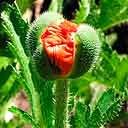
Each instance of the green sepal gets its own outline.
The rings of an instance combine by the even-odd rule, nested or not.
[[[28,51],[30,56],[32,57],[38,46],[41,44],[40,37],[41,36],[43,32],[46,28],[47,27],[51,24],[56,22],[57,21],[58,21],[63,18],[62,15],[58,14],[59,13],[50,12],[46,12],[44,13],[32,23],[28,31],[26,39],[26,43]]]
[[[100,41],[98,35],[98,34],[94,28],[89,25],[85,24],[78,26],[78,30],[75,35],[76,43],[76,50],[77,48],[73,68],[70,75],[68,76],[72,78],[81,76],[82,75],[86,72],[93,67],[93,65],[96,61],[100,52]]]
[[[55,79],[55,77],[52,73],[52,71],[51,66],[47,57],[45,53],[44,52],[43,46],[41,44],[40,37],[46,28],[51,24],[56,23],[56,22],[61,20],[63,19],[62,15],[58,14],[59,13],[50,12],[46,12],[42,14],[37,20],[32,23],[32,25],[31,25],[26,38],[26,42],[27,52],[30,58],[31,62],[33,66],[33,68],[35,68],[38,73],[37,74],[37,75],[43,77],[41,78],[50,79]]]

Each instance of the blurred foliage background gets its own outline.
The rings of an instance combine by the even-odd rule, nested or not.
[[[60,0],[15,0],[18,6],[21,13],[22,18],[28,23],[30,23],[40,16],[39,15],[48,10],[62,13],[65,18],[74,22],[78,23],[88,23],[99,31],[102,44],[101,45],[102,48],[98,63],[95,65],[94,70],[90,71],[83,76],[70,82],[71,97],[70,104],[70,116],[71,120],[72,128],[86,128],[83,126],[81,126],[81,121],[75,119],[74,114],[74,108],[78,106],[77,116],[82,120],[89,122],[81,117],[81,113],[85,114],[82,110],[81,105],[75,103],[79,102],[87,105],[89,104],[90,108],[94,108],[98,106],[103,114],[109,113],[111,115],[111,110],[115,110],[112,111],[115,115],[106,121],[110,122],[106,124],[102,127],[111,128],[128,128],[128,64],[128,4],[128,0],[63,0],[65,1]],[[7,110],[13,105],[20,108],[24,111],[31,113],[31,108],[28,101],[29,101],[25,88],[22,84],[20,77],[18,78],[14,68],[19,69],[19,64],[7,45],[10,39],[2,29],[1,24],[0,25],[0,128],[31,128],[31,123],[26,124],[24,120],[18,116],[16,116]],[[4,0],[8,3],[12,4],[14,0]],[[109,105],[113,102],[117,108],[112,109],[113,106]],[[22,32],[27,30],[27,26],[24,25]],[[102,97],[101,101],[99,100],[102,94],[107,95]],[[106,112],[104,110],[106,105],[110,107],[107,108]],[[5,1],[0,0],[0,6]],[[109,92],[104,93],[104,92],[110,88]],[[16,115],[19,115],[20,112],[17,111]],[[102,122],[98,122],[99,118],[96,120],[99,124]],[[1,6],[0,11],[1,13],[2,8]],[[24,24],[25,23],[21,21],[23,25]],[[103,107],[100,102],[104,105]],[[24,37],[25,36],[24,32],[23,33]],[[98,99],[99,101],[97,105]],[[118,105],[116,104],[118,101]],[[94,113],[98,115],[98,113]],[[18,29],[17,32],[18,35]],[[92,117],[93,120],[93,114]]]

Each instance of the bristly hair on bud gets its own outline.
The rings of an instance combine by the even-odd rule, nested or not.
[[[28,49],[30,57],[32,60],[34,67],[40,76],[46,79],[56,79],[69,78],[73,78],[78,77],[82,75],[90,69],[92,65],[95,61],[99,52],[100,47],[99,46],[100,43],[98,35],[95,29],[89,25],[86,24],[78,25],[67,20],[63,18],[61,14],[51,12],[47,12],[43,14],[31,25],[31,26],[28,32],[26,42]]]

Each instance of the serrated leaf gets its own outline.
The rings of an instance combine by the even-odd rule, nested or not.
[[[26,46],[25,42],[26,38],[26,34],[28,29],[29,28],[28,23],[27,23],[23,20],[21,15],[16,4],[13,4],[13,8],[12,6],[10,14],[10,19],[12,23],[15,30],[15,31],[20,38],[21,43],[22,43],[24,49],[25,51],[25,44]]]
[[[0,107],[1,107],[7,103],[8,103],[11,98],[16,95],[16,94],[19,90],[21,88],[19,82],[15,79],[17,78],[13,78],[12,74],[10,77],[12,78],[9,78],[3,86],[3,87],[0,91],[0,98],[1,96],[0,103]]]
[[[112,52],[112,49],[108,46],[109,45],[105,43],[107,42],[102,42],[104,43],[102,49],[102,51],[105,51],[101,53],[100,60],[100,62],[96,65],[94,70],[92,71],[92,75],[96,77],[96,79],[102,83],[104,83],[108,85],[111,85],[111,81],[112,81],[115,76],[116,78],[116,68],[120,61],[119,56],[118,58],[117,54],[114,53],[116,52]]]
[[[69,83],[70,89],[70,91],[72,95],[76,95],[82,97],[80,98],[84,99],[84,101],[88,104],[91,100],[92,96],[91,91],[91,87],[89,86],[90,84],[90,80],[89,82],[86,78],[85,80],[85,77],[79,77],[81,78],[71,79],[70,81],[70,85]]]
[[[115,25],[125,21],[128,21],[128,0],[111,0],[113,1],[109,0],[101,0],[100,5],[101,12],[100,15],[98,22],[98,27],[99,27],[103,30],[105,30]]]
[[[19,116],[21,116],[19,117],[27,123],[29,122],[30,123],[35,127],[33,128],[39,128],[39,126],[33,118],[26,112],[16,107],[12,106],[13,107],[9,108],[9,111]]]
[[[76,108],[76,113],[74,118],[74,122],[72,122],[73,128],[89,128],[87,126],[90,114],[90,107],[86,105],[79,102],[78,101]]]
[[[0,4],[3,4],[1,3],[6,2],[11,4],[16,0],[0,0]]]
[[[87,23],[88,23],[96,27],[96,28],[100,28],[104,31],[110,28],[123,22],[127,22],[128,20],[128,0],[100,0],[100,4],[98,7],[97,5],[91,6],[92,8],[91,7],[91,12],[87,18]]]
[[[113,89],[109,89],[108,91],[104,92],[96,105],[96,108],[100,108],[99,109],[101,113],[105,113],[107,111],[105,110],[109,110],[108,109],[114,101],[115,99],[115,93]]]
[[[121,109],[121,103],[122,103],[124,99],[121,94],[116,93],[114,89],[110,89],[108,90],[102,94],[101,98],[98,101],[94,109],[93,111],[92,109],[92,114],[91,114],[89,122],[88,127],[94,128],[98,128],[110,121],[115,117],[117,117]]]
[[[76,15],[74,21],[74,22],[79,23],[83,23],[86,19],[87,15],[88,16],[90,9],[90,4],[88,0],[81,0],[79,3],[79,10],[77,10]]]
[[[32,113],[34,118],[39,121],[40,125],[44,126],[43,117],[42,117],[40,101],[40,96],[39,96],[37,91],[35,90],[35,86],[33,82],[31,75],[32,77],[32,75],[30,71],[29,64],[29,60],[26,55],[23,48],[19,37],[15,31],[15,30],[11,21],[10,22],[10,18],[6,11],[4,11],[1,13],[2,25],[4,30],[7,34],[9,37],[11,41],[10,42],[12,43],[12,47],[11,48],[15,47],[14,48],[14,49],[16,52],[17,58],[21,66],[23,77],[26,83],[26,87],[30,93],[31,94],[30,97],[31,95],[30,99],[34,102],[32,102],[32,112],[34,113]]]
[[[18,5],[20,10],[22,14],[26,12],[25,11],[28,9],[26,8],[31,8],[33,4],[34,0],[16,0],[17,5]]]
[[[93,70],[84,76],[82,77],[86,77],[84,78],[89,80],[87,81],[93,82],[91,81],[96,81],[103,84],[107,85],[107,86],[116,88],[118,90],[123,92],[127,84],[128,80],[128,69],[127,71],[128,63],[128,58],[127,56],[125,57],[119,55],[116,51],[112,51],[111,47],[107,44],[105,40],[103,42],[101,51],[102,51],[100,55],[99,61],[95,66]]]
[[[1,68],[6,69],[7,67],[7,66],[13,63],[13,59],[8,57],[2,56],[0,56],[0,71],[3,69]]]
[[[0,48],[0,57],[7,57],[11,59],[14,59],[14,57],[8,48],[6,48],[7,44],[6,45],[4,48]]]
[[[12,73],[12,68],[13,67],[9,66],[5,69],[2,69],[0,72],[0,87],[2,87],[4,83],[8,80],[9,77]]]
[[[95,3],[95,0],[90,0],[90,12],[87,18],[86,19],[86,23],[87,23],[95,27],[95,28],[99,28],[97,27],[98,23],[97,25],[98,22],[100,9]]]
[[[99,109],[97,107],[92,113],[90,116],[89,120],[87,124],[88,127],[86,128],[100,128],[101,124],[102,124],[102,120],[103,118]]]
[[[117,65],[116,72],[116,77],[112,82],[114,86],[115,83],[115,87],[122,92],[124,91],[127,86],[128,82],[128,69],[127,71],[128,63],[128,58],[127,57],[125,58],[121,58],[119,65]]]
[[[58,6],[58,1],[56,0],[52,0],[49,8],[49,11],[57,12]]]
[[[119,112],[121,111],[121,102],[122,102],[119,98],[118,100],[112,103],[112,104],[106,112],[105,114],[104,112],[103,119],[104,124],[109,121],[110,121],[119,116]]]
[[[14,82],[16,78],[15,74],[14,73],[10,73],[8,78],[2,86],[0,86],[0,97],[1,97],[0,101],[2,98],[6,93],[7,91],[8,93],[8,90],[12,87]]]
[[[57,12],[62,13],[62,11],[63,7],[62,9],[63,4],[63,0],[52,0],[49,8],[49,11]]]
[[[4,24],[3,19],[5,18],[7,22],[7,19],[10,20],[10,21],[13,26],[13,28],[15,32],[17,35],[18,37],[19,35],[19,38],[23,46],[24,50],[26,50],[25,46],[26,46],[25,42],[26,38],[26,34],[29,27],[28,23],[27,23],[23,20],[18,8],[16,4],[12,4],[12,6],[8,4],[5,4],[1,5],[1,24],[2,22],[1,27],[8,37],[8,39],[7,37],[8,41],[10,41],[10,37],[9,36],[5,31],[5,29],[3,29],[3,22]],[[4,17],[4,13],[6,14],[6,18]],[[13,35],[14,33],[14,32],[12,33]],[[6,29],[8,29],[7,27]]]
[[[14,96],[19,89],[20,88],[19,84],[20,85],[18,81],[17,82],[17,77],[13,70],[13,65],[15,66],[15,64],[13,64],[11,65],[9,65],[6,69],[2,69],[0,72],[0,98],[1,96],[0,101],[0,106],[1,106],[7,103],[10,99],[10,97],[11,99],[13,95]]]

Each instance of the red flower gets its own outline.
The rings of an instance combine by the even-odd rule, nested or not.
[[[97,31],[91,26],[87,24],[82,24],[76,25],[76,24],[66,20],[60,14],[52,12],[46,12],[41,15],[31,26],[28,32],[27,36],[26,43],[28,46],[28,51],[30,51],[30,55],[32,59],[33,68],[37,71],[37,75],[45,79],[53,80],[57,79],[74,78],[82,76],[87,71],[92,68],[96,61],[100,52],[100,42]]]
[[[44,49],[48,58],[49,62],[53,68],[52,67],[52,71],[54,74],[58,74],[62,76],[68,75],[70,72],[72,68],[74,61],[76,49],[75,44],[74,34],[77,30],[77,27],[79,27],[75,24],[66,20],[63,20],[63,21],[58,24],[58,23],[53,24],[48,26],[45,30],[41,35],[41,42]]]

